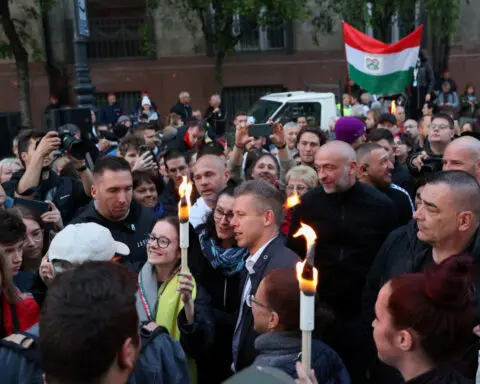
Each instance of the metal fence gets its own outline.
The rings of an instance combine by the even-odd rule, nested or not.
[[[235,114],[240,111],[247,112],[254,103],[261,97],[269,93],[282,92],[287,90],[283,85],[268,85],[266,86],[234,87],[225,87],[222,92],[222,101],[228,112],[230,119],[233,120]]]
[[[113,17],[105,18],[89,18],[91,36],[89,37],[88,54],[89,58],[94,59],[123,58],[132,58],[147,57],[151,54],[145,48],[145,39],[148,29],[146,26],[150,21],[148,17],[125,17],[117,18]],[[151,39],[150,35],[147,39]]]
[[[129,115],[133,112],[137,104],[141,98],[140,91],[133,91],[129,92],[116,92],[117,101],[121,108],[124,114]],[[107,99],[108,97],[108,93],[96,93],[97,108],[101,108],[108,103]]]

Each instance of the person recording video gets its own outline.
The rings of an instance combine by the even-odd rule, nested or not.
[[[90,199],[90,193],[93,177],[86,165],[83,142],[73,135],[69,129],[60,127],[58,132],[52,131],[45,133],[27,129],[19,134],[18,153],[24,169],[13,174],[11,180],[2,184],[8,196],[42,201],[49,200],[53,202],[60,212],[64,223],[69,223],[79,208],[87,204]],[[54,159],[54,152],[64,151],[80,175],[80,180],[69,177],[60,176],[51,170],[51,166]]]

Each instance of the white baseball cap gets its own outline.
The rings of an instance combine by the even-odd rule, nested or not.
[[[68,225],[55,236],[50,245],[48,252],[49,261],[60,260],[66,261],[72,264],[81,264],[90,261],[110,261],[117,255],[126,256],[130,254],[130,249],[126,244],[114,240],[109,230],[101,225],[94,223],[84,223],[78,224]]]

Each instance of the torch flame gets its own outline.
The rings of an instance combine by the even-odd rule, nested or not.
[[[394,99],[391,104],[391,113],[394,114],[396,113],[396,103]]]
[[[285,205],[284,205],[286,209],[289,209],[295,206],[300,204],[301,202],[299,195],[295,192],[294,194],[287,198]]]
[[[299,282],[300,290],[305,293],[314,294],[318,283],[318,270],[314,267],[308,263],[308,256],[304,261],[296,264],[297,278]],[[301,236],[305,237],[307,244],[307,254],[313,249],[317,236],[313,228],[303,223],[300,223],[301,225],[300,229],[292,236],[295,238]],[[308,274],[312,278],[306,278]],[[313,271],[313,277],[312,274],[312,269]]]
[[[296,265],[296,269],[297,279],[299,283],[300,290],[305,293],[315,294],[318,283],[318,271],[315,267],[311,267],[313,270],[313,279],[308,279],[303,277],[304,272],[305,268],[308,264],[307,263],[307,258],[302,262],[298,262]]]
[[[179,188],[180,201],[179,204],[179,214],[178,214],[180,222],[184,222],[189,220],[189,215],[191,204],[191,195],[193,187],[192,183],[188,181],[187,176],[183,176],[183,180]]]
[[[313,228],[303,223],[300,223],[301,225],[300,229],[292,236],[296,238],[300,236],[304,236],[306,240],[307,244],[307,249],[311,248],[315,243],[317,236]]]

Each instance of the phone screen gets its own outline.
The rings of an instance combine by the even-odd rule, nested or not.
[[[255,125],[250,125],[248,128],[249,136],[252,137],[268,137],[272,135],[273,133],[273,125],[269,124],[253,124]]]

